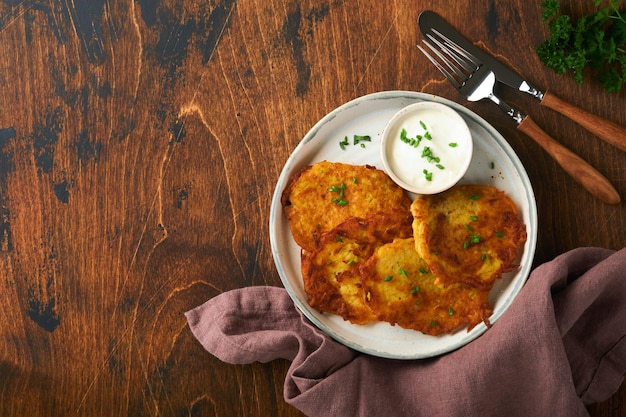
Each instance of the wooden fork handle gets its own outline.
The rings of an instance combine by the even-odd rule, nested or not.
[[[588,112],[563,100],[550,92],[546,92],[543,99],[540,104],[564,115],[605,141],[617,147],[622,150],[626,151],[626,128],[604,118]]]
[[[526,134],[537,142],[546,152],[552,156],[567,173],[593,195],[605,202],[609,204],[619,204],[621,200],[619,195],[610,182],[599,172],[584,160],[580,157],[557,142],[537,125],[529,116],[526,116],[518,126],[518,129]]]

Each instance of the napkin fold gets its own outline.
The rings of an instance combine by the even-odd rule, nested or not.
[[[224,362],[235,364],[270,361],[281,358],[291,361],[284,385],[285,400],[309,416],[568,416],[588,416],[585,405],[607,399],[620,387],[626,370],[626,248],[616,252],[599,248],[579,248],[566,253],[536,268],[515,301],[501,318],[479,338],[455,351],[435,358],[407,361],[379,358],[357,352],[333,340],[314,326],[299,312],[284,289],[276,287],[251,287],[226,292],[185,313],[191,330],[206,350]]]

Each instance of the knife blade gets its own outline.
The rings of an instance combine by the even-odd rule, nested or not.
[[[433,28],[447,37],[480,60],[483,64],[493,71],[496,77],[496,81],[514,88],[522,92],[530,94],[538,100],[541,105],[556,111],[570,119],[605,141],[622,150],[626,151],[626,128],[606,119],[591,113],[567,102],[550,92],[543,92],[529,83],[517,73],[480,48],[475,45],[461,34],[444,19],[435,12],[429,10],[421,12],[418,18],[418,25],[424,38]]]

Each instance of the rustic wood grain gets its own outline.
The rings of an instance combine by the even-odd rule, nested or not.
[[[541,86],[576,105],[626,127],[625,94],[606,95],[590,73],[583,86],[543,68],[534,51],[546,35],[538,3],[518,0],[461,4],[455,1],[222,0],[202,2],[188,0],[0,1],[0,259],[2,304],[0,308],[0,416],[140,416],[302,416],[284,401],[281,393],[288,362],[229,366],[208,355],[189,333],[183,312],[224,291],[252,285],[281,285],[270,252],[268,223],[271,195],[282,166],[302,137],[320,118],[339,105],[364,94],[386,90],[415,90],[463,101],[414,48],[420,37],[415,23],[420,10],[435,9],[469,37]],[[491,123],[508,139],[524,163],[535,189],[539,212],[539,237],[535,265],[578,246],[600,246],[618,250],[626,245],[626,216],[623,205],[607,205],[590,195],[489,103],[466,104]],[[527,111],[548,133],[591,163],[613,183],[623,199],[626,194],[626,155],[551,111],[514,92],[502,91],[502,98]],[[593,417],[624,416],[626,387],[610,399],[589,408]],[[572,12],[589,10],[575,1],[563,2]]]

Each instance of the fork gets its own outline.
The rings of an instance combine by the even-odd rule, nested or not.
[[[431,34],[426,34],[427,38],[423,41],[433,55],[419,45],[420,50],[458,91],[470,101],[478,101],[484,99],[488,99],[498,105],[517,125],[518,129],[537,142],[572,178],[578,182],[590,193],[608,204],[620,204],[620,196],[610,182],[599,172],[583,159],[556,141],[542,129],[527,115],[512,107],[497,97],[494,91],[495,81],[495,74],[474,56],[441,33],[434,29]]]

